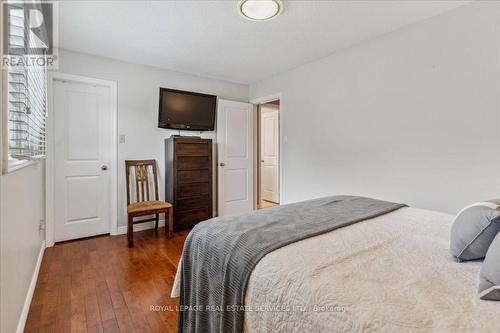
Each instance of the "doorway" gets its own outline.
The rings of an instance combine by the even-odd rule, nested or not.
[[[275,100],[258,105],[258,199],[258,203],[257,207],[261,209],[274,207],[280,205],[280,100]]]
[[[58,73],[53,73],[50,84],[50,101],[52,117],[49,122],[49,147],[50,155],[47,168],[47,215],[53,223],[47,225],[47,238],[49,247],[56,242],[116,232],[117,197],[116,186],[116,83],[112,82]]]

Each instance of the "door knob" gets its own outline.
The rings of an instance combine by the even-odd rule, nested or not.
[[[104,171],[108,169],[108,166],[106,165],[102,165],[101,167],[101,171],[102,170]]]
[[[264,160],[261,160],[262,163],[264,163]]]
[[[225,165],[225,163],[221,162],[219,165],[222,167],[226,166]]]

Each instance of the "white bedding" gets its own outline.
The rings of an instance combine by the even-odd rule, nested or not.
[[[269,254],[262,259],[252,273],[246,290],[245,305],[254,310],[245,312],[245,333],[270,332],[435,332],[500,332],[500,303],[479,300],[477,290],[480,262],[456,263],[449,253],[449,235],[453,216],[412,208],[403,208],[394,212],[286,246]],[[171,295],[178,296],[178,276]]]

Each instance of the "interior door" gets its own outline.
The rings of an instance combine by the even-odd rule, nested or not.
[[[278,106],[270,105],[261,105],[260,120],[261,145],[260,150],[260,154],[261,158],[260,163],[261,199],[264,200],[279,203],[279,111]]]
[[[109,87],[99,86],[83,83],[55,81],[53,90],[54,94],[53,112],[54,120],[54,180],[55,224],[54,237],[55,241],[61,241],[108,233],[110,232],[111,202],[110,197],[111,193],[109,167],[112,160],[112,125],[111,92]]]
[[[254,209],[253,174],[253,105],[246,103],[224,100],[218,100],[217,125],[218,163],[218,216],[238,214],[250,211]]]

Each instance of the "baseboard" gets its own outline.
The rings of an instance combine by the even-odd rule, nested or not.
[[[44,253],[46,247],[45,245],[45,241],[43,241],[39,252],[36,264],[29,287],[19,320],[18,325],[16,331],[18,333],[23,333],[28,315],[30,307],[34,293],[38,277]]]
[[[135,232],[152,229],[155,227],[155,221],[150,221],[152,222],[148,222],[137,224],[136,223],[133,227]],[[119,226],[117,230],[117,235],[126,234],[127,232],[127,226]],[[165,226],[165,220],[160,218],[159,223],[159,227],[161,227]]]

